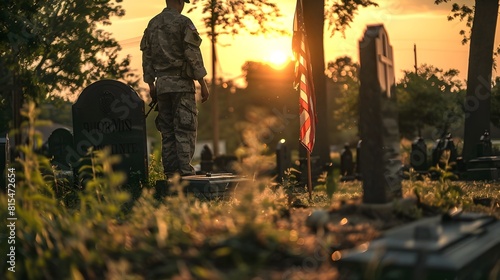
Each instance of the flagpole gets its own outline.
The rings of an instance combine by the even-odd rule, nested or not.
[[[307,149],[306,148],[307,152],[307,167],[308,181],[308,185],[309,199],[312,200],[312,183],[311,160],[311,152]]]

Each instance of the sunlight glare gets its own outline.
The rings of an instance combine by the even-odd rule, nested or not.
[[[289,61],[289,57],[284,51],[280,50],[274,50],[268,55],[267,60],[269,62],[270,66],[276,69],[282,69],[286,66]]]

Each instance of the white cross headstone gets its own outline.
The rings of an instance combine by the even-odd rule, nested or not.
[[[378,76],[380,85],[382,92],[385,92],[387,97],[391,99],[392,93],[392,88],[395,83],[394,65],[393,56],[393,51],[392,47],[388,42],[388,37],[385,29],[383,27],[376,38],[376,48],[378,60],[377,59]]]

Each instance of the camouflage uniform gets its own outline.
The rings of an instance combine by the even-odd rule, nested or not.
[[[162,161],[165,174],[169,176],[174,173],[179,173],[184,176],[194,174],[194,169],[190,163],[194,153],[197,128],[197,110],[195,100],[195,91],[194,80],[202,79],[207,73],[204,66],[200,48],[201,40],[195,27],[191,20],[177,11],[167,7],[150,21],[144,33],[141,43],[141,49],[143,53],[143,60],[144,82],[149,83],[156,81],[156,89],[158,100],[158,115],[155,121],[157,129],[161,132],[162,140]]]

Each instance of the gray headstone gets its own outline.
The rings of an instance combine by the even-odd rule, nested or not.
[[[291,161],[289,149],[288,149],[286,141],[283,138],[278,144],[276,149],[277,179],[278,182],[283,183],[283,179],[285,178],[285,174],[287,170],[291,167]]]
[[[200,160],[201,158],[200,167],[201,171],[203,174],[210,173],[213,171],[213,167],[214,163],[213,158],[213,154],[209,146],[208,145],[204,145],[202,151],[201,150]]]
[[[48,154],[51,159],[51,163],[57,167],[62,170],[71,170],[71,164],[67,161],[69,152],[73,146],[73,136],[69,130],[63,128],[59,128],[54,130],[51,134],[48,139]]]
[[[395,82],[393,52],[384,25],[372,25],[367,27],[363,39],[359,42],[360,54],[360,86],[359,103],[360,119],[359,128],[362,141],[360,164],[362,175],[364,196],[362,200],[366,203],[384,203],[401,196],[401,178],[399,174],[401,163],[399,149],[400,144],[397,111],[396,97],[394,91]]]
[[[424,139],[420,137],[416,138],[418,139],[415,139],[411,146],[410,163],[414,170],[418,172],[424,172],[428,171],[429,165],[428,167],[427,160],[427,147]]]
[[[340,175],[343,176],[353,176],[354,170],[354,164],[353,155],[351,151],[350,147],[348,143],[344,144],[344,148],[340,154]]]
[[[143,180],[147,178],[147,153],[144,102],[130,86],[115,80],[102,80],[92,84],[85,88],[73,106],[73,117],[74,151],[69,156],[71,161],[78,160],[86,154],[88,148],[92,146],[96,150],[100,150],[106,147],[110,148],[112,154],[121,155],[121,162],[114,167],[114,171],[121,171],[128,175],[128,181],[139,179]]]

